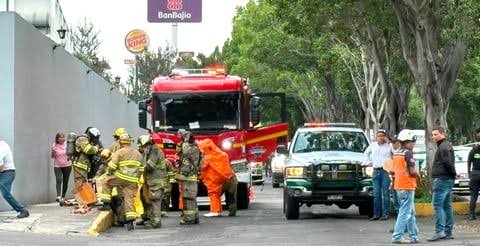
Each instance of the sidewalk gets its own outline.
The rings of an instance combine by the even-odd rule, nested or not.
[[[30,212],[30,217],[22,219],[17,219],[16,217],[17,213],[13,211],[4,212],[0,212],[0,231],[29,232],[42,234],[88,236],[87,231],[95,218],[99,212],[94,208],[89,213],[84,215],[71,213],[73,207],[61,207],[56,203],[29,206],[28,208]]]

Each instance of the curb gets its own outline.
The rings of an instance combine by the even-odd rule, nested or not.
[[[111,211],[103,211],[99,213],[99,214],[95,219],[88,231],[88,234],[95,237],[99,236],[99,234],[109,229],[113,224],[113,212]]]
[[[431,203],[415,203],[415,212],[416,216],[422,217],[433,216],[435,213],[433,207]],[[453,202],[452,205],[453,213],[456,215],[468,215],[469,213],[469,202]],[[476,209],[476,213],[480,211],[480,206],[479,208],[480,203],[477,203]]]

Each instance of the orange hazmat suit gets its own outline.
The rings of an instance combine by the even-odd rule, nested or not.
[[[200,150],[203,154],[203,164],[201,172],[201,176],[203,180],[203,182],[207,188],[210,201],[210,212],[217,213],[221,213],[222,211],[221,197],[222,193],[222,188],[225,183],[233,177],[234,173],[230,165],[229,155],[218,148],[212,140],[206,139],[198,142],[198,146]]]

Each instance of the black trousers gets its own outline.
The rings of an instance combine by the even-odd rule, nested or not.
[[[68,188],[68,184],[71,171],[72,171],[72,166],[67,166],[69,167],[54,167],[54,171],[56,179],[56,189],[57,197],[61,197],[64,198],[66,194]]]
[[[473,170],[470,175],[470,190],[471,194],[470,203],[470,212],[471,214],[475,214],[476,204],[479,192],[480,186],[480,170]]]

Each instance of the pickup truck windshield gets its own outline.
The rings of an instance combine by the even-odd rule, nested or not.
[[[310,132],[300,132],[297,137],[294,146],[293,153],[302,153],[318,151],[342,151],[363,152],[369,145],[367,140],[365,136],[362,132],[342,131],[314,131]]]
[[[174,131],[180,129],[193,130],[233,130],[239,128],[239,98],[238,93],[230,93],[178,94],[158,94],[154,95],[154,99],[156,116],[155,127],[166,130],[170,130]]]

